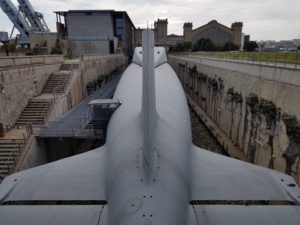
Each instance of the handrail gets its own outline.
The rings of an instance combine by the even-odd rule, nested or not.
[[[31,91],[33,91],[31,90],[36,88],[34,87],[33,87],[29,89],[23,94],[21,99],[17,102],[16,107],[12,110],[10,111],[13,112],[9,114],[9,121],[11,124],[13,119],[14,114],[17,110],[18,108],[22,107],[21,103],[25,101],[24,100],[28,97],[28,92]],[[28,101],[30,100],[29,98]]]
[[[51,104],[45,104],[45,105],[41,114],[41,115],[44,119],[42,123],[40,124],[43,124],[46,118],[49,114],[49,113],[52,109],[54,103],[53,99],[50,99],[50,102],[46,102]]]
[[[16,143],[13,150],[9,156],[9,158],[13,159],[13,164],[10,164],[8,159],[7,163],[6,161],[6,165],[7,171],[4,173],[2,175],[3,178],[11,174],[12,174],[15,169],[15,168],[23,150],[25,149],[27,143],[30,136],[28,133],[26,137],[24,134],[23,139],[13,139],[10,141]],[[22,148],[21,146],[22,144]]]
[[[57,91],[59,88],[65,86],[65,88],[68,86],[73,75],[75,70],[74,67],[75,64],[71,64],[71,65],[70,69],[68,73],[69,73],[69,78],[67,75],[65,78],[63,82],[64,83],[54,88],[52,93],[54,97],[54,100],[57,98],[55,97],[59,95],[59,91]]]
[[[45,107],[42,114],[44,116],[46,113],[47,111],[47,115],[44,118],[43,123],[43,125],[45,121],[49,115],[52,110],[53,104],[57,101],[57,97],[60,93],[57,91],[59,87],[65,86],[64,92],[67,87],[68,87],[75,70],[74,68],[75,64],[71,64],[70,70],[69,72],[69,76],[66,76],[63,82],[64,83],[60,85],[56,87],[55,87],[52,93],[52,94],[54,98],[52,100],[51,98],[51,103],[49,107],[49,109],[47,109],[47,104]]]
[[[277,67],[281,67],[295,69],[300,69],[300,52],[293,52],[289,53],[283,52],[187,52],[185,53],[170,53],[169,56],[186,56],[192,58],[199,58],[197,59],[205,58],[221,60],[246,63],[248,64],[263,65],[273,65]]]

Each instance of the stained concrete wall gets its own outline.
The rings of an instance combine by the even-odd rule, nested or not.
[[[13,126],[16,120],[19,116],[26,105],[29,99],[40,94],[45,83],[51,73],[58,71],[63,61],[63,56],[27,56],[25,57],[10,57],[0,58],[0,84],[3,90],[0,94],[0,123],[3,123],[8,126]]]
[[[128,58],[126,57],[122,54],[112,54],[110,55],[87,55],[83,56],[82,70],[83,76],[83,82],[84,86],[85,86],[91,82],[97,81],[98,80],[105,81],[115,70],[124,68],[127,66],[128,62]]]
[[[84,88],[82,81],[82,74],[80,70],[76,70],[72,72],[70,80],[67,88],[64,94],[57,96],[55,96],[54,102],[52,106],[52,108],[46,121],[47,122],[52,122],[76,105],[85,97]]]
[[[86,84],[93,82],[97,82],[98,79],[104,82],[109,79],[111,75],[117,70],[121,68],[125,68],[127,64],[127,58],[122,54],[113,54],[111,55],[84,55],[79,70],[74,70],[70,79],[70,82],[65,93],[65,94],[58,96],[55,100],[55,102],[47,120],[47,122],[52,122],[76,105],[86,97]]]
[[[48,162],[48,160],[46,148],[44,143],[40,141],[39,142],[36,138],[32,136],[29,140],[27,144],[27,149],[25,148],[22,153],[15,169],[15,172],[21,171],[26,169],[33,168],[31,167],[42,165]]]
[[[125,68],[127,64],[127,58],[122,54],[118,54],[114,55],[84,55],[79,69],[73,71],[67,88],[64,94],[57,96],[53,104],[52,109],[47,119],[47,122],[53,122],[81,101],[86,97],[85,89],[86,83],[94,81],[98,79],[103,79],[103,81],[110,78],[112,73],[121,68]],[[81,151],[84,152],[83,149],[79,149],[80,142],[76,141],[69,141],[64,143],[60,140],[56,140],[47,142],[37,141],[34,136],[34,140],[29,140],[32,142],[28,144],[28,149],[25,149],[25,153],[21,157],[21,162],[18,163],[17,168],[18,171],[34,167],[51,161],[70,156],[70,155],[77,154]],[[60,144],[62,148],[57,148],[57,144]]]
[[[187,92],[191,97],[198,104],[208,117],[214,121],[215,125],[223,131],[230,140],[232,144],[243,152],[248,161],[267,167],[293,175],[298,183],[300,182],[300,125],[299,121],[300,117],[300,70],[293,68],[286,68],[278,66],[258,65],[254,65],[246,63],[185,56],[179,56],[171,55],[168,60],[179,76]]]

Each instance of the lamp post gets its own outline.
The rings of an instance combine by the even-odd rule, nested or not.
[[[4,117],[3,119],[4,115],[3,116],[4,112],[4,107],[0,107],[2,108],[1,112],[0,125],[0,137],[4,137],[5,135],[4,129],[4,125],[3,123]],[[0,94],[3,95],[5,94],[5,89],[4,85],[0,84]],[[3,104],[4,106],[4,101]]]
[[[33,80],[35,88],[35,95],[39,94],[37,92],[37,83],[38,81],[36,77],[34,77],[34,80]]]
[[[0,85],[0,92],[1,94],[5,94],[5,86],[1,84]]]

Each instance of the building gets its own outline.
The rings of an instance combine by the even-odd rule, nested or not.
[[[135,31],[134,34],[134,40],[135,42],[134,41],[135,46],[142,46],[142,31],[145,30],[138,27]]]
[[[250,35],[244,35],[244,43],[246,43],[250,41]]]
[[[182,35],[178,35],[173,34],[169,35],[167,37],[167,46],[170,47],[176,47],[179,43],[182,44],[184,43],[184,37]]]
[[[59,11],[55,12],[57,17],[57,30],[59,38],[65,40],[67,45],[71,45],[75,54],[92,53],[107,53],[122,52],[127,55],[132,56],[133,52],[134,35],[135,27],[126,11],[102,10],[71,10],[69,11]]]
[[[8,33],[6,32],[0,31],[0,42],[7,42],[9,40],[8,37]]]
[[[166,19],[156,19],[158,20],[154,22],[154,29],[152,29],[154,32],[155,45],[158,46],[162,46],[166,47],[167,45],[167,38],[168,24],[168,20]],[[145,29],[141,28],[137,28],[135,31],[135,46],[141,46],[142,44],[142,31]]]
[[[165,46],[167,45],[167,41],[168,25],[168,20],[166,19],[158,19],[158,20],[154,22],[154,30],[156,34],[156,45],[161,46]]]
[[[178,43],[184,44],[184,42],[189,42],[194,45],[199,39],[204,38],[209,38],[215,45],[219,47],[223,47],[227,42],[231,42],[235,44],[240,47],[242,47],[242,32],[243,22],[238,22],[232,23],[231,28],[225,26],[219,23],[215,19],[206,24],[193,30],[193,24],[190,22],[184,23],[183,28],[183,35],[167,34],[168,30],[168,19],[158,19],[154,22],[155,42],[155,46],[175,47]],[[141,46],[142,35],[141,34],[143,30],[138,28],[135,33],[135,46]]]
[[[238,22],[232,23],[231,28],[230,28],[219,23],[215,20],[213,20],[208,23],[202,26],[195,29],[193,29],[193,24],[191,23],[184,23],[183,30],[184,42],[190,42],[194,45],[199,39],[204,38],[210,39],[216,46],[220,47],[224,46],[226,42],[232,42],[236,45],[240,47],[241,46],[242,32],[243,23],[242,22]]]
[[[244,51],[243,50],[247,42],[248,43],[250,40],[250,35],[245,35],[247,34],[242,33],[241,40],[240,51]]]
[[[300,46],[300,39],[294,39],[292,40],[295,46]]]
[[[298,51],[297,48],[299,46],[297,42],[297,39],[292,39],[294,40],[283,40],[279,41],[271,40],[266,40],[258,42],[259,50],[262,51],[271,51],[275,52],[276,51],[293,52]]]

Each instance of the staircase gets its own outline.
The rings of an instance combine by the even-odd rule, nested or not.
[[[69,72],[66,73],[61,71],[50,75],[42,91],[42,94],[60,94],[64,93],[69,81],[70,77],[71,76]]]
[[[24,147],[25,143],[23,139],[0,139],[0,180],[9,174],[14,168],[16,164],[16,159],[17,161],[20,152]]]
[[[31,123],[33,125],[40,125],[44,124],[44,122],[48,114],[50,108],[52,104],[51,100],[47,99],[31,99],[26,106],[18,120],[16,122],[17,125],[23,126],[29,123]]]
[[[29,123],[33,125],[43,125],[48,115],[49,110],[52,105],[54,95],[58,95],[63,94],[66,90],[69,81],[71,77],[71,70],[78,69],[79,67],[79,63],[64,63],[61,67],[59,71],[50,75],[42,91],[41,95],[35,98],[30,100],[19,118],[16,122],[17,125],[23,126]],[[40,97],[45,96],[45,93],[47,97]],[[51,94],[51,96],[48,95]]]
[[[79,69],[79,62],[77,63],[63,63],[61,67],[60,66],[60,71],[70,71]]]

